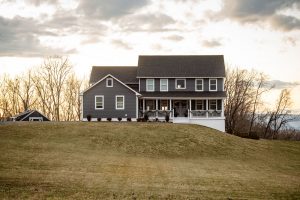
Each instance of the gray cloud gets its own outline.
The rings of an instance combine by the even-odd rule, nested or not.
[[[115,46],[119,48],[127,49],[128,50],[132,49],[130,45],[129,44],[124,42],[124,41],[117,39],[115,39],[110,42]]]
[[[286,82],[278,80],[270,80],[272,81],[268,81],[266,85],[269,86],[273,86],[277,89],[286,89],[295,87],[300,85],[300,83],[298,82]]]
[[[56,49],[44,46],[41,44],[38,36],[41,35],[53,36],[55,33],[42,29],[40,24],[36,21],[30,18],[16,17],[12,19],[7,19],[0,16],[0,56],[42,56],[56,54],[63,54],[67,52],[61,49]],[[70,52],[74,52],[74,50],[66,50]]]
[[[201,43],[206,47],[212,48],[215,47],[222,46],[222,44],[219,39],[213,39],[211,40],[205,40]]]
[[[80,2],[78,6],[77,11],[85,16],[90,17],[94,17],[101,19],[108,19],[122,16],[133,13],[136,9],[138,9],[148,4],[150,0],[108,0],[110,1],[104,0],[80,0]]]
[[[129,15],[122,18],[117,22],[123,31],[132,32],[160,32],[169,31],[173,31],[176,29],[168,28],[168,26],[174,24],[176,21],[171,17],[167,15],[159,13],[149,13],[147,14],[143,14]]]
[[[271,0],[273,1],[267,0],[224,0],[224,6],[221,11],[217,16],[218,19],[229,18],[237,21],[241,23],[257,23],[266,22],[272,25],[272,27],[285,31],[290,31],[296,29],[300,29],[300,19],[292,16],[288,16],[277,13],[283,10],[293,8],[300,9],[300,0]]]
[[[175,41],[180,41],[184,39],[185,38],[179,35],[177,35],[173,34],[175,35],[171,35],[163,38],[165,39]]]

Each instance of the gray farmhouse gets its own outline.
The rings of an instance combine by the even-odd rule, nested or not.
[[[121,117],[124,122],[129,118],[134,121],[147,115],[150,120],[159,120],[164,121],[167,114],[173,123],[183,123],[198,124],[210,127],[225,132],[224,101],[226,94],[224,90],[225,68],[223,55],[204,55],[160,56],[144,56],[139,56],[138,66],[97,66],[93,66],[90,77],[90,87],[81,93],[82,108],[81,117],[81,121],[86,121],[89,115],[93,122],[100,118],[104,121],[110,118],[114,121]]]

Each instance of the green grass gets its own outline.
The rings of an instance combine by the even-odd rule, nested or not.
[[[200,126],[158,123],[110,123],[106,122],[84,123],[14,123],[0,126],[0,199],[150,199],[300,199],[300,143],[291,141],[250,140],[233,136]]]

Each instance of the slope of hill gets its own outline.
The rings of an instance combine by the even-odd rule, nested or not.
[[[252,140],[236,137],[201,126],[159,123],[115,123],[111,122],[79,123],[14,123],[0,126],[0,197],[11,199],[42,199],[46,198],[53,199],[61,198],[76,199],[178,199],[193,198],[208,199],[261,199],[300,198],[300,143],[293,141],[284,141]]]

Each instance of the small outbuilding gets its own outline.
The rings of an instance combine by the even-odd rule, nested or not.
[[[38,111],[36,110],[27,110],[13,117],[11,117],[11,120],[14,121],[50,121],[49,119]]]

